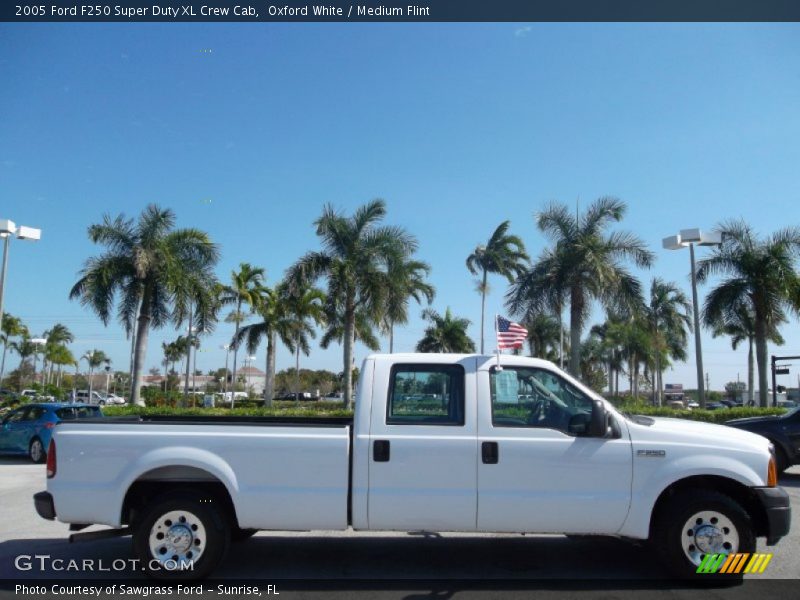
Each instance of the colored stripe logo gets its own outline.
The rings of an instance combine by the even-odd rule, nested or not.
[[[733,554],[707,554],[698,567],[696,572],[705,574],[712,573],[729,574],[752,573],[763,573],[773,556],[773,554],[759,553],[737,553]]]

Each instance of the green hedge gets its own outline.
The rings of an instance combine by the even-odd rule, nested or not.
[[[734,419],[785,414],[786,410],[782,408],[753,408],[749,407],[711,410],[694,409],[690,410],[677,410],[665,407],[654,407],[650,406],[640,407],[633,407],[619,406],[620,410],[633,414],[679,418],[716,423],[722,423]]]
[[[339,404],[333,404],[324,406],[313,403],[296,405],[291,402],[275,402],[273,406],[268,408],[263,407],[217,408],[190,408],[162,407],[111,406],[103,408],[103,414],[107,416],[126,416],[135,415],[154,416],[158,415],[199,416],[255,416],[316,417],[352,417],[352,411],[345,409]]]

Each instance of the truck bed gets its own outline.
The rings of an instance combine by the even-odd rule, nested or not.
[[[260,529],[346,529],[348,521],[348,510],[352,419],[262,417],[135,416],[61,422],[54,432],[58,458],[58,473],[47,486],[56,499],[56,515],[59,520],[70,523],[99,523],[116,527],[122,524],[121,507],[129,490],[143,482],[219,482],[228,490],[240,527]]]

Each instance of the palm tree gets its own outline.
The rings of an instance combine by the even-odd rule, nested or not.
[[[93,376],[94,370],[104,364],[109,365],[111,361],[103,351],[97,350],[88,350],[80,359],[87,362],[89,369],[89,402],[91,402],[93,387]]]
[[[555,248],[546,251],[537,262],[513,283],[507,295],[507,306],[514,315],[528,315],[552,310],[565,295],[570,299],[570,353],[569,372],[580,378],[581,338],[584,324],[589,314],[592,300],[598,300],[607,308],[633,307],[642,303],[641,283],[622,264],[622,260],[631,259],[637,267],[650,267],[654,257],[639,238],[628,232],[605,233],[609,225],[622,220],[627,206],[616,198],[599,198],[581,215],[572,213],[565,205],[552,204],[537,216],[537,227],[551,239]]]
[[[4,313],[2,319],[2,326],[0,329],[0,340],[3,344],[2,362],[0,364],[0,383],[2,383],[5,371],[5,362],[7,350],[12,338],[24,336],[28,336],[28,330],[21,319],[13,316],[8,313]]]
[[[561,326],[556,318],[548,314],[540,313],[524,321],[524,326],[528,331],[528,335],[527,339],[530,347],[530,352],[531,356],[545,359],[553,361],[557,360],[561,331]]]
[[[435,293],[434,287],[424,280],[430,272],[429,265],[421,261],[399,257],[390,260],[388,266],[388,285],[383,317],[381,322],[382,328],[389,337],[389,352],[393,353],[393,338],[394,326],[398,324],[402,325],[408,323],[408,313],[409,299],[413,298],[419,305],[425,299],[429,305],[433,300]]]
[[[443,316],[432,309],[426,309],[421,316],[431,324],[424,331],[424,336],[418,343],[416,347],[417,352],[436,353],[468,353],[476,351],[474,341],[466,334],[470,323],[469,319],[454,317],[449,306]]]
[[[288,288],[283,300],[288,318],[289,334],[288,339],[291,343],[286,345],[295,353],[296,358],[295,381],[295,389],[296,399],[299,400],[299,364],[301,350],[307,357],[310,352],[309,339],[316,337],[314,325],[322,325],[325,321],[325,294],[320,290],[310,286],[302,288],[298,286]]]
[[[688,333],[692,331],[692,323],[691,314],[692,306],[687,297],[675,284],[656,277],[651,282],[649,302],[642,307],[642,322],[651,343],[654,367],[655,384],[653,388],[658,405],[661,406],[663,401],[663,373],[666,365],[663,358],[684,359]]]
[[[499,274],[507,278],[510,284],[525,271],[526,264],[529,258],[525,251],[524,244],[518,236],[507,234],[511,222],[506,220],[497,227],[491,236],[487,244],[478,245],[472,253],[467,257],[466,266],[471,274],[481,276],[476,289],[481,295],[480,353],[484,354],[484,336],[485,304],[486,296],[489,291],[487,279],[489,273]]]
[[[48,358],[52,365],[58,366],[56,384],[60,388],[62,375],[62,370],[64,366],[74,365],[76,361],[71,351],[65,345],[49,346],[48,354]]]
[[[66,325],[57,323],[53,328],[44,332],[44,336],[47,340],[43,364],[43,373],[47,372],[47,363],[49,360],[49,356],[53,351],[53,347],[63,346],[74,341],[74,337]],[[48,382],[52,375],[52,361],[51,368],[48,377]]]
[[[388,287],[387,271],[391,261],[412,255],[417,249],[417,240],[402,228],[379,225],[386,215],[386,206],[382,200],[373,200],[355,211],[351,218],[337,212],[331,205],[326,205],[321,216],[315,222],[316,232],[323,246],[323,250],[307,253],[290,269],[288,279],[293,282],[302,281],[312,283],[323,277],[327,279],[327,294],[329,305],[341,308],[344,323],[343,370],[345,374],[344,397],[345,406],[351,407],[353,386],[352,369],[356,313],[362,308],[373,321],[378,321],[382,313]]]
[[[120,215],[114,219],[106,215],[101,224],[90,225],[88,232],[91,240],[107,247],[107,251],[99,256],[87,260],[81,272],[81,277],[70,292],[70,299],[80,299],[82,304],[90,307],[107,326],[115,299],[119,295],[118,317],[127,330],[131,331],[136,323],[133,373],[129,403],[141,405],[140,390],[150,327],[159,328],[171,321],[177,326],[184,320],[183,310],[176,310],[175,301],[183,296],[184,290],[205,285],[214,280],[213,269],[219,257],[218,247],[211,242],[207,234],[195,229],[175,229],[175,215],[171,210],[149,205],[141,214],[137,222]]]
[[[235,307],[227,320],[235,322],[234,340],[238,339],[241,324],[246,318],[242,311],[242,304],[249,305],[251,314],[256,310],[264,287],[265,269],[258,267],[254,267],[248,263],[240,263],[239,271],[232,271],[231,276],[231,284],[219,287],[219,301],[222,306],[231,305]],[[235,393],[236,380],[238,345],[234,344],[232,379]],[[231,398],[233,407],[234,393]]]
[[[336,342],[342,344],[344,339],[345,329],[344,309],[340,306],[332,306],[329,302],[326,308],[326,329],[320,341],[321,348],[327,349],[331,343]],[[377,352],[380,348],[380,342],[374,331],[375,323],[372,317],[362,308],[357,310],[354,319],[354,342],[358,341],[370,350]]]
[[[720,312],[710,312],[707,300],[703,309],[703,322],[705,326],[711,328],[713,337],[725,335],[731,337],[731,347],[735,351],[741,342],[748,340],[748,400],[751,406],[754,402],[754,357],[753,353],[755,338],[755,320],[752,308],[746,300],[742,300],[726,307]],[[767,333],[767,340],[778,345],[783,345],[785,341],[779,332],[777,326],[787,321],[784,312],[779,310]]]
[[[697,280],[702,283],[712,276],[728,276],[706,296],[705,307],[710,323],[722,320],[719,316],[731,307],[743,302],[752,312],[759,381],[759,404],[766,407],[768,385],[767,344],[770,333],[784,317],[784,308],[797,312],[800,308],[800,278],[796,271],[796,261],[800,248],[800,229],[793,227],[782,229],[765,239],[760,239],[744,221],[730,221],[721,225],[722,243],[709,258],[698,261]]]
[[[13,352],[17,353],[20,357],[20,373],[22,373],[22,366],[30,356],[35,356],[38,349],[38,345],[33,343],[28,335],[27,330],[21,335],[19,340],[10,343],[9,346]],[[19,386],[20,386],[18,391],[22,391],[23,382],[22,377],[20,377]]]
[[[261,318],[261,322],[248,325],[241,328],[231,341],[231,347],[236,348],[246,341],[246,346],[248,353],[255,353],[262,337],[266,338],[267,347],[266,352],[266,370],[264,396],[265,405],[269,406],[273,400],[275,389],[275,371],[277,338],[281,339],[287,347],[291,345],[291,324],[288,316],[284,299],[286,295],[287,284],[282,282],[273,288],[262,286],[258,289],[254,299],[256,312]]]

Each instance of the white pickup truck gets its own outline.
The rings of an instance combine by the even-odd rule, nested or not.
[[[42,517],[69,523],[72,531],[100,523],[115,529],[73,534],[75,538],[132,534],[135,552],[151,576],[191,580],[207,576],[223,559],[230,543],[260,530],[334,530],[551,533],[605,535],[651,540],[677,576],[693,577],[706,554],[753,553],[759,536],[772,546],[790,530],[789,495],[778,486],[773,448],[765,438],[733,428],[675,419],[623,415],[601,397],[547,361],[502,355],[500,369],[492,356],[432,354],[371,355],[363,363],[353,419],[318,419],[157,417],[86,420],[60,423],[55,429],[47,461],[47,491],[34,495],[36,509]]]

